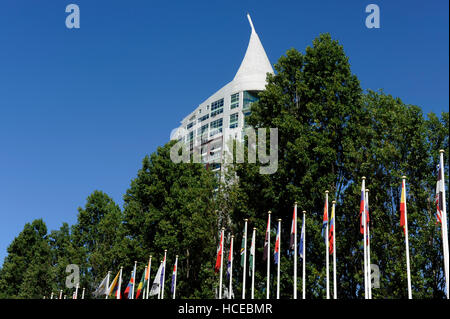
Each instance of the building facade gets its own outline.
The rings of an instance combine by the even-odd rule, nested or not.
[[[258,99],[258,93],[265,89],[267,73],[274,73],[273,69],[253,25],[251,18],[247,15],[251,29],[250,40],[245,55],[237,72],[232,81],[227,84],[200,104],[197,108],[182,120],[179,128],[174,131],[170,139],[184,142],[191,152],[195,151],[201,155],[201,161],[210,169],[218,173],[222,170],[222,166],[225,147],[229,137],[240,141],[243,136],[243,129],[247,126],[246,117],[251,113],[251,104]]]

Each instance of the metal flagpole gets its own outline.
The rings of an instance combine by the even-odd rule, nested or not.
[[[158,291],[158,295],[157,299],[161,299],[161,281],[160,279],[160,283]],[[160,268],[161,266],[163,262],[164,261],[160,260]]]
[[[325,238],[326,244],[326,295],[327,299],[330,299],[330,294],[329,275],[329,241],[327,237],[329,232],[329,222],[328,205],[328,195],[329,191],[327,190],[325,191],[326,197],[326,212],[327,216],[326,233],[325,231],[326,240]]]
[[[305,255],[306,249],[305,250],[306,244],[306,218],[305,220],[306,211],[303,211],[303,230],[302,228],[303,235],[303,239],[302,256],[303,264],[302,277],[303,275],[302,282],[302,289],[303,299],[306,299],[306,283],[305,285],[306,277],[305,273],[306,274],[305,270],[306,270],[305,264],[306,254]]]
[[[81,299],[84,299],[85,293],[85,288],[83,288],[82,291],[82,295]]]
[[[78,293],[79,285],[77,282],[75,293],[75,298],[73,299],[77,299]]]
[[[60,290],[59,300],[60,299],[62,299],[62,290]]]
[[[120,270],[119,279],[118,288],[117,295],[117,299],[121,299],[121,289],[122,279],[122,275],[123,267],[121,267]]]
[[[408,299],[412,299],[411,285],[410,270],[409,249],[408,230],[407,215],[406,194],[406,184],[405,182],[406,176],[402,176],[402,186],[405,190],[405,211],[404,215],[405,221],[405,238],[406,252],[407,272],[408,295]]]
[[[145,286],[143,286],[142,291],[142,298],[140,299],[146,299],[146,291],[147,291]],[[145,266],[144,273],[144,284],[145,282],[145,277],[147,273],[147,266]]]
[[[220,244],[220,248],[219,248],[221,253],[220,262],[220,270],[219,289],[219,299],[222,299],[222,284],[223,266],[223,257],[224,251],[223,247],[224,237],[224,227],[222,227],[221,231]]]
[[[133,278],[132,291],[131,299],[134,299],[135,284],[136,282],[136,271],[137,261],[135,261],[135,262],[132,278]]]
[[[110,286],[109,288],[110,271],[108,271],[107,274],[106,290],[106,294],[105,299],[108,299],[108,296],[110,292],[109,290]]]
[[[175,270],[173,288],[173,299],[175,299],[176,294],[176,290],[177,274],[178,269],[177,265],[178,259],[178,255],[176,255],[175,266]]]
[[[297,202],[295,202],[294,205],[294,218],[293,222],[294,240],[294,281],[293,290],[294,288],[293,297],[295,299],[297,299]]]
[[[50,299],[53,299],[53,295],[54,295],[52,291],[51,294]]]
[[[281,219],[278,219],[278,230],[279,234],[278,245],[277,267],[277,299],[280,299],[280,264],[281,246]]]
[[[254,279],[255,273],[254,275],[255,269],[255,264],[256,260],[255,255],[256,249],[255,245],[256,245],[255,239],[256,233],[256,229],[254,226],[253,230],[252,239],[252,244],[250,253],[251,253],[253,259],[252,262],[252,280],[251,295],[251,299],[254,299]]]
[[[370,219],[367,225],[367,256],[368,272],[367,277],[368,275],[368,295],[369,299],[372,299],[372,288],[371,267],[370,246],[371,239],[370,238],[370,223],[369,225]],[[366,196],[365,201],[365,207],[369,208],[369,189],[366,189],[365,192]],[[369,214],[367,210],[366,215]]]
[[[367,232],[365,204],[365,179],[366,179],[363,175],[362,180],[362,194],[364,203],[363,212],[362,210],[363,217],[362,215],[363,220],[363,224],[364,232],[363,237],[364,257],[364,279],[365,295],[365,299],[368,299],[368,292],[367,271],[367,249],[366,244]]]
[[[244,236],[243,240],[245,241],[244,246],[244,261],[243,278],[243,282],[242,295],[242,299],[245,299],[245,293],[246,275],[246,266],[247,248],[247,225],[248,219],[244,219],[245,223],[244,232]]]
[[[229,286],[228,299],[231,299],[232,285],[232,277],[233,271],[232,273],[233,267],[233,249],[234,239],[234,235],[231,236],[230,251],[230,259],[231,257],[230,264],[230,273]]]
[[[271,211],[269,211],[268,214],[268,229],[266,230],[268,233],[268,238],[267,257],[267,281],[266,294],[266,298],[269,299],[270,295],[270,251],[270,247],[271,221]]]
[[[334,291],[333,298],[337,300],[337,284],[336,265],[336,240],[335,242],[336,236],[336,216],[335,207],[336,201],[332,200],[332,207],[333,227],[333,275],[333,293]]]
[[[163,264],[164,262],[163,269],[162,280],[161,295],[161,299],[164,299],[164,291],[165,279],[166,265],[167,249],[165,249],[164,252],[164,257]]]
[[[441,177],[440,175],[441,182],[440,180],[442,191],[442,206],[441,223],[441,227],[443,246],[444,267],[444,271],[446,279],[446,295],[449,300],[449,258],[448,235],[448,228],[446,206],[445,178],[444,169],[444,157],[443,159],[444,150],[440,150],[440,171]]]
[[[149,260],[148,268],[147,269],[148,275],[147,282],[146,299],[148,299],[149,295],[149,287],[150,279],[151,265],[152,255],[150,255]]]

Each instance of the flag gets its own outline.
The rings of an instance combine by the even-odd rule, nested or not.
[[[124,296],[126,299],[130,299],[131,298],[133,283],[134,285],[134,270],[131,275],[131,277],[129,282],[127,286],[125,291],[124,292]]]
[[[277,227],[277,231],[275,243],[274,254],[275,264],[279,263],[278,262],[278,259],[280,243],[280,231],[279,227]]]
[[[232,241],[230,241],[230,246],[228,258],[227,267],[227,279],[231,278],[230,277],[231,271],[232,255]]]
[[[264,246],[263,259],[263,260],[267,260],[267,257],[269,253],[269,249],[268,244],[270,233],[270,228],[269,230],[270,224],[269,226],[270,215],[269,215],[267,223],[265,238]]]
[[[216,273],[219,272],[221,265],[221,259],[223,251],[223,233],[221,230],[221,234],[220,241],[219,245],[217,249],[217,254],[215,267],[215,271]]]
[[[333,204],[332,209],[331,217],[330,221],[329,238],[329,251],[331,255],[334,251],[333,241],[334,233],[334,227],[335,211],[335,207]]]
[[[253,231],[252,240],[250,249],[249,262],[249,274],[251,274],[253,266],[255,253],[255,231]]]
[[[149,296],[157,295],[159,292],[161,288],[162,284],[162,280],[163,268],[164,262],[161,262],[161,263],[155,276],[154,281],[152,285],[151,289],[149,293]]]
[[[242,241],[240,252],[241,257],[241,261],[240,263],[243,268],[244,266],[244,262],[245,246],[246,239],[245,235],[245,231],[244,230],[244,235]]]
[[[292,221],[291,227],[290,240],[290,249],[295,249],[294,244],[295,240],[294,236],[296,236],[296,217],[297,219],[296,212],[296,207],[294,207],[294,209]]]
[[[174,288],[175,280],[177,269],[177,264],[175,263],[174,265],[172,277],[171,287],[171,291],[172,293],[174,292]]]
[[[437,223],[441,223],[442,225],[442,221],[443,201],[443,194],[444,186],[442,178],[442,174],[441,169],[439,164],[438,166],[438,179],[436,185],[436,195],[435,199],[436,209],[436,215]]]
[[[365,191],[362,187],[361,192],[360,210],[360,233],[363,234],[364,234],[364,224],[363,213],[365,210],[365,196],[364,191]]]
[[[302,228],[301,232],[301,236],[299,246],[299,257],[302,258],[303,258],[303,251],[304,241],[305,225],[305,217],[303,216]]]
[[[108,286],[107,288],[108,274],[102,281],[98,287],[93,293],[94,298],[95,297],[99,297],[99,296],[108,294]]]
[[[405,182],[403,179],[402,184],[401,196],[400,205],[400,225],[403,229],[404,231],[405,236],[406,234],[405,220],[406,204],[406,195]]]
[[[145,284],[146,280],[145,278],[147,273],[147,268],[146,268],[143,273],[141,279],[137,288],[136,296],[135,299],[138,299],[141,292]]]
[[[118,273],[115,277],[113,281],[108,289],[109,293],[108,294],[109,296],[116,295],[117,297],[118,289],[118,281],[120,273],[120,269]]]
[[[326,238],[324,236],[324,232],[327,226],[328,222],[327,201],[325,201],[324,210],[323,220],[322,233],[322,237]]]

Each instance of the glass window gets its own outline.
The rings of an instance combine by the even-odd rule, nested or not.
[[[212,103],[211,104],[211,117],[213,117],[223,112],[224,99],[223,98],[221,99],[216,101]]]
[[[230,117],[230,123],[229,127],[231,128],[235,128],[238,127],[238,112],[231,114]]]
[[[198,119],[199,122],[201,122],[208,119],[209,118],[209,114],[207,114],[203,116]]]
[[[244,91],[243,102],[243,110],[251,109],[250,108],[251,104],[256,101],[258,100],[258,98],[256,94],[256,91],[255,93],[247,91]]]
[[[217,119],[219,120],[212,121],[210,124],[210,137],[222,132],[223,120],[224,119]]]
[[[233,109],[239,107],[239,93],[236,93],[231,95],[231,100],[230,109]]]

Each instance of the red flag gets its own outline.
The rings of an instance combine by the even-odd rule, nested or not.
[[[221,264],[221,258],[223,251],[223,232],[221,232],[221,236],[219,246],[217,250],[217,255],[215,267],[215,272],[218,272],[220,270]]]
[[[400,225],[403,229],[404,231],[405,236],[406,234],[405,221],[406,203],[406,195],[405,182],[403,179],[402,184],[401,196],[400,205]]]

